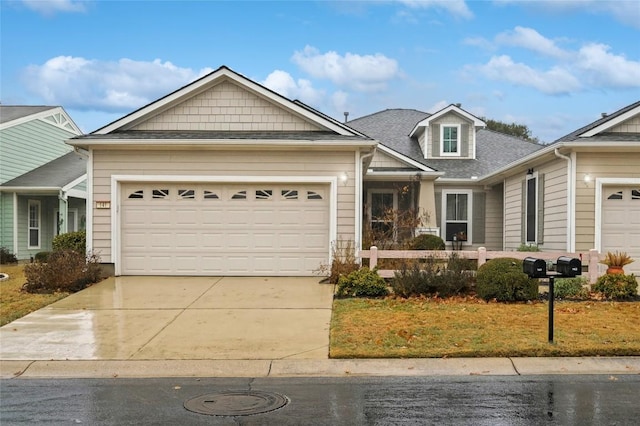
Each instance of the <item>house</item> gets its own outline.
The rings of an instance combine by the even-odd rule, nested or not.
[[[599,119],[548,145],[538,145],[487,130],[481,121],[460,109],[460,105],[452,105],[432,115],[412,110],[387,110],[351,121],[350,126],[378,140],[380,144],[364,180],[364,197],[374,202],[385,193],[387,206],[396,208],[400,196],[397,183],[403,174],[407,180],[413,174],[422,173],[418,205],[428,210],[430,201],[422,204],[423,193],[428,201],[433,190],[435,202],[428,226],[451,244],[460,231],[468,236],[459,246],[470,248],[483,246],[490,250],[515,251],[522,245],[535,245],[544,251],[583,252],[594,248],[601,252],[620,250],[625,251],[638,260],[624,269],[629,273],[640,274],[640,101]],[[432,190],[428,174],[437,171],[440,175],[434,180]],[[375,222],[376,216],[369,211],[368,221]]]
[[[597,241],[571,239],[573,200],[587,205],[583,191],[575,191],[580,170],[571,159],[574,142],[562,140],[548,147],[488,130],[484,122],[455,104],[433,114],[413,110],[390,109],[344,123],[327,116],[298,101],[290,100],[224,66],[205,76],[89,134],[72,138],[67,143],[88,151],[88,186],[87,245],[120,275],[312,275],[332,258],[332,249],[346,240],[361,248],[369,230],[389,230],[393,239],[406,232],[388,212],[408,212],[421,218],[418,231],[439,234],[453,247],[515,250],[522,244],[536,244],[546,250],[589,250]],[[612,169],[623,173],[633,142],[610,151],[611,144],[601,148],[620,160]],[[592,167],[589,172],[605,189],[611,181]],[[586,131],[591,134],[601,128],[600,124]],[[580,215],[579,227],[586,225]],[[593,139],[592,148],[601,143]]]
[[[40,251],[50,251],[53,237],[61,233],[83,229],[86,215],[86,156],[73,150],[65,141],[82,133],[62,107],[52,106],[18,106],[0,105],[0,245],[14,253],[19,260],[29,259]]]

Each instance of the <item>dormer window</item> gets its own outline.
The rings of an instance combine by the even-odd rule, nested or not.
[[[444,124],[440,126],[441,132],[440,138],[441,142],[441,156],[460,156],[460,125],[454,125]]]

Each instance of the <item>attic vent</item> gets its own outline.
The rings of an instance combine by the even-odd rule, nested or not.
[[[609,115],[605,112],[603,112],[602,114],[601,112],[601,117],[604,118],[605,118]]]
[[[455,106],[459,108],[461,108],[461,103],[456,103]]]
[[[345,113],[344,111],[344,118],[345,116],[344,122],[347,123],[348,119],[349,113],[347,110]]]

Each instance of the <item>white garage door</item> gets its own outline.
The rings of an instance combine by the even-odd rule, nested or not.
[[[640,275],[640,188],[634,187],[607,187],[603,188],[602,231],[602,252],[611,251],[625,251],[636,260],[633,264],[625,266],[625,272]]]
[[[329,186],[308,184],[259,184],[127,183],[122,186],[121,237],[121,273],[127,275],[312,275],[321,263],[326,263],[329,256]]]

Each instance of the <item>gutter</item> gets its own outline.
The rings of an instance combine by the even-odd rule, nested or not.
[[[575,172],[572,158],[559,152],[559,148],[555,148],[554,152],[555,156],[566,161],[567,161],[567,240],[567,245],[566,250],[571,253],[575,251],[575,228],[574,224],[575,210],[575,181],[574,176]]]

